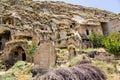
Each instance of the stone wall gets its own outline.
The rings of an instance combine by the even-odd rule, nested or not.
[[[108,32],[109,34],[113,32],[120,32],[120,19],[112,19],[114,20],[110,20],[108,23]]]
[[[81,35],[86,34],[84,35],[88,35],[92,33],[93,32],[100,33],[98,34],[103,34],[102,27],[100,25],[94,26],[96,25],[89,25],[91,26],[85,25],[80,25],[77,30],[78,30]]]

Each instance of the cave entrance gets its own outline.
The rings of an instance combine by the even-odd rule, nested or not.
[[[14,18],[12,17],[3,17],[3,24],[9,24],[13,25],[14,23]]]
[[[89,31],[90,30],[86,29],[86,35],[89,35]]]
[[[22,61],[20,60],[25,61],[26,61],[26,55],[24,49],[20,46],[15,47],[17,48],[12,49],[9,55],[10,62],[13,64],[17,62],[18,61]]]
[[[22,53],[22,60],[25,61],[26,61],[26,54],[24,53]]]
[[[0,29],[0,50],[3,50],[5,45],[5,43],[9,41],[11,37],[11,34],[9,30],[6,30]]]
[[[101,24],[102,30],[104,35],[108,34],[108,23],[106,22],[101,22]]]
[[[0,38],[0,50],[2,50],[2,46],[1,37]]]

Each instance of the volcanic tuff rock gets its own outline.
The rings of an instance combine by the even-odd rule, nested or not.
[[[92,32],[96,32],[101,34],[105,34],[108,33],[106,29],[107,28],[111,27],[111,29],[109,30],[119,31],[119,21],[111,21],[111,23],[108,22],[113,19],[118,18],[117,14],[108,11],[102,10],[95,8],[84,7],[84,6],[68,4],[63,2],[46,1],[42,1],[22,0],[0,0],[0,41],[1,45],[0,46],[0,50],[3,50],[4,55],[3,57],[9,61],[11,60],[8,58],[12,58],[15,62],[19,60],[24,60],[22,61],[28,60],[27,54],[28,54],[27,50],[25,46],[27,46],[32,43],[37,47],[41,45],[41,42],[47,42],[49,41],[56,48],[62,49],[65,48],[69,49],[69,53],[73,56],[77,53],[71,54],[71,53],[75,52],[75,48],[83,48],[94,47],[88,38],[88,35],[92,33]],[[21,46],[24,44],[18,45],[22,42],[21,41],[25,44],[27,39],[28,44]],[[14,45],[14,49],[9,47],[9,43]],[[7,58],[4,57],[6,56],[5,52],[9,52],[8,51],[10,52],[6,54],[9,54]],[[21,49],[22,53],[19,52]],[[113,29],[115,26],[115,30]],[[44,48],[47,49],[47,47]]]
[[[84,7],[84,6],[68,4],[63,2],[55,2],[51,1],[47,2],[42,2],[27,0],[5,0],[9,2],[2,1],[4,2],[1,1],[0,4],[1,11],[0,12],[0,16],[4,16],[6,17],[11,15],[12,16],[18,19],[19,21],[20,22],[16,24],[11,28],[23,29],[27,28],[31,29],[32,28],[36,26],[34,25],[46,26],[50,26],[55,22],[63,19],[67,19],[69,21],[76,21],[80,18],[91,19],[100,20],[98,21],[103,21],[103,22],[115,17],[117,15],[113,13],[108,11],[102,10],[95,8]]]
[[[63,2],[44,1],[39,2],[41,1],[23,0],[1,0],[0,3],[0,27],[3,29],[11,30],[10,31],[12,35],[17,36],[17,35],[30,36],[37,36],[33,38],[33,42],[36,44],[39,44],[39,40],[37,40],[40,36],[38,35],[42,33],[44,34],[52,40],[54,41],[58,41],[62,39],[55,38],[60,36],[57,35],[60,34],[63,36],[70,35],[74,34],[75,30],[70,30],[69,29],[73,29],[72,26],[76,26],[76,24],[80,24],[85,25],[83,24],[94,25],[100,25],[100,22],[107,22],[112,19],[117,17],[116,16],[118,15],[111,12],[94,8],[84,7],[84,6],[68,4]],[[67,31],[62,29],[67,29],[68,33],[69,34],[63,32]],[[50,34],[55,34],[55,36],[50,36],[52,35]],[[66,39],[71,38],[71,37],[66,37]],[[61,33],[59,33],[60,31],[61,30],[62,30]],[[69,27],[67,26],[71,26],[70,28]],[[50,35],[48,35],[49,33]],[[12,37],[13,40],[13,36]],[[75,36],[71,36],[73,37]],[[60,27],[61,26],[63,27]]]
[[[9,70],[12,74],[11,70],[14,71],[14,63],[21,60],[24,61],[30,61],[33,59],[29,60],[29,55],[32,56],[31,52],[35,54],[32,58],[34,57],[34,61],[33,62],[39,66],[35,67],[34,65],[35,71],[33,70],[34,72],[41,70],[36,68],[40,67],[41,69],[45,69],[49,71],[49,68],[53,67],[55,63],[58,63],[58,65],[64,64],[69,61],[73,57],[77,55],[76,50],[82,48],[89,48],[93,47],[92,42],[88,39],[88,35],[92,33],[92,32],[96,32],[104,35],[109,32],[120,32],[120,20],[119,15],[116,14],[108,11],[102,10],[96,8],[84,7],[84,6],[68,4],[63,2],[45,1],[20,0],[0,0],[0,50],[3,51],[2,57],[7,64],[12,64],[13,68]],[[94,71],[91,65],[87,65],[87,66],[83,64],[83,65],[79,66],[81,71],[82,69],[83,71],[86,67],[87,71],[84,73],[93,73],[97,71]],[[18,62],[15,66],[23,64],[23,66],[27,63],[22,62]],[[69,72],[68,68],[67,70],[63,70],[63,72],[65,71]],[[79,68],[77,67],[73,67],[72,69]],[[82,58],[85,58],[84,54]],[[17,77],[20,74],[16,74]],[[29,45],[34,45],[30,47],[29,46]],[[100,77],[101,76],[97,75],[96,76]],[[23,73],[20,70],[21,74]],[[95,77],[95,80],[96,80],[97,77]],[[34,49],[36,49],[35,51],[34,53]],[[3,69],[4,65],[2,65]],[[91,71],[87,70],[90,69]],[[54,75],[54,70],[53,73]],[[78,72],[80,71],[75,71]]]

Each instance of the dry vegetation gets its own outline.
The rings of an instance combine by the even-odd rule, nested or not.
[[[87,63],[83,63],[81,64],[80,64],[74,67],[68,68],[60,68],[49,73],[48,76],[48,80],[106,80],[106,76],[104,74],[100,69],[96,67],[91,64]]]

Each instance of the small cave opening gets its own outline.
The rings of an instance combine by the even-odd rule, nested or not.
[[[13,25],[14,23],[14,18],[10,17],[3,17],[3,24],[9,24]]]
[[[32,39],[32,37],[30,36],[23,36],[20,38],[18,39],[25,39],[29,41],[33,40]]]
[[[26,61],[27,60],[26,53],[23,47],[19,45],[17,46],[13,46],[15,47],[9,50],[11,51],[7,51],[10,53],[7,53],[7,57],[5,58],[4,63],[6,65],[7,69],[11,68],[17,61]]]
[[[19,55],[18,51],[17,53],[16,51],[14,54],[15,57],[18,57]]]
[[[21,46],[18,46],[14,48],[10,51],[9,56],[9,60],[11,64],[13,64],[17,62],[18,61],[22,61],[20,60],[25,61],[26,61],[26,54],[24,50]]]
[[[70,25],[70,28],[73,28],[73,25]]]
[[[1,33],[0,34],[0,50],[3,50],[6,42],[8,42],[11,38],[11,32],[8,30],[0,29]]]
[[[107,30],[108,32],[108,23],[106,22],[101,22],[101,25],[104,36],[105,35],[109,34],[108,33]]]
[[[86,35],[89,35],[89,31],[90,30],[86,29]]]
[[[72,23],[70,26],[70,28],[74,28],[76,25],[76,23]]]
[[[0,42],[0,50],[2,50],[2,42]]]
[[[25,61],[26,61],[26,54],[24,53],[22,53],[22,60]]]

